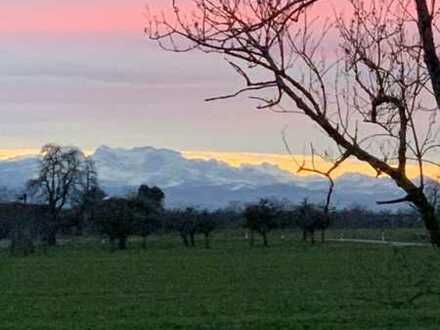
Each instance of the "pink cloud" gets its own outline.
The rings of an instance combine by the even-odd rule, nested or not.
[[[1,7],[0,16],[0,34],[44,33],[57,34],[91,32],[128,32],[142,31],[145,24],[145,15],[147,6],[155,13],[171,13],[171,0],[126,0],[122,1],[108,0],[91,0],[85,1],[81,0],[73,1],[35,0],[26,1],[4,0]],[[314,12],[329,14],[329,5],[339,11],[344,7],[340,1],[331,0],[322,5],[316,6]],[[191,0],[178,1],[179,7],[183,10],[190,8]]]
[[[122,1],[115,3],[112,1],[106,3],[100,0],[92,1],[61,1],[57,2],[45,0],[39,2],[33,1],[25,5],[21,2],[2,5],[0,16],[0,33],[4,34],[37,33],[50,33],[56,34],[86,32],[109,32],[142,31],[144,24],[145,0]]]

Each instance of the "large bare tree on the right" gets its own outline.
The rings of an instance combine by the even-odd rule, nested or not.
[[[440,247],[440,229],[438,215],[427,195],[425,168],[428,163],[436,165],[435,152],[440,145],[437,136],[440,126],[436,119],[440,103],[440,70],[434,42],[435,1],[429,6],[422,0],[346,0],[349,8],[333,20],[320,20],[315,6],[326,1],[312,0],[169,0],[173,15],[150,15],[146,30],[148,36],[166,50],[176,52],[202,51],[208,55],[219,54],[225,57],[226,61],[244,81],[244,88],[207,100],[228,99],[247,93],[258,102],[258,109],[303,116],[313,122],[334,144],[332,159],[338,164],[352,157],[369,164],[379,175],[388,175],[403,192],[402,198],[379,202],[384,203],[410,203],[418,209],[433,244]],[[413,180],[413,173],[409,173],[410,166],[417,165],[419,180]],[[337,33],[328,35],[329,30]]]
[[[438,106],[440,109],[440,60],[437,53],[437,47],[435,43],[435,38],[434,31],[439,29],[435,26],[435,21],[439,13],[438,1],[434,0],[429,1],[429,5],[427,0],[415,0],[417,17],[415,21],[418,27],[420,38],[420,44],[423,49],[426,67],[429,73],[433,91]]]

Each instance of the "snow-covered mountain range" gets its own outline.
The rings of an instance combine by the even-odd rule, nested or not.
[[[173,150],[145,147],[126,149],[101,146],[91,156],[96,164],[101,184],[108,194],[125,194],[136,189],[140,184],[157,185],[165,191],[167,198],[167,205],[171,207],[190,205],[205,207],[222,207],[233,201],[248,202],[264,197],[286,198],[296,203],[305,198],[318,203],[324,200],[328,183],[325,178],[317,176],[301,177],[282,170],[277,166],[266,163],[259,165],[243,165],[239,167],[232,167],[226,163],[214,160],[192,160],[184,158],[182,154]],[[335,206],[342,207],[355,204],[376,209],[376,200],[384,200],[401,196],[401,193],[388,178],[375,178],[351,172],[340,177],[336,181]],[[38,159],[35,155],[0,161],[0,186],[10,191],[18,191],[24,186],[26,181],[35,175],[38,169]]]

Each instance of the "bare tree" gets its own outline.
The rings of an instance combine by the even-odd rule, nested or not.
[[[252,237],[250,241],[250,246],[253,246],[254,242],[253,232],[260,234],[263,240],[263,244],[265,247],[269,247],[268,239],[268,235],[273,229],[277,228],[278,224],[278,218],[280,213],[280,209],[278,205],[274,202],[268,199],[260,199],[258,203],[252,204],[247,205],[244,211],[244,215],[245,221],[244,226],[250,230]]]
[[[297,173],[306,172],[316,174],[325,177],[328,182],[328,188],[323,208],[321,214],[315,210],[314,214],[315,218],[312,222],[308,221],[311,226],[303,226],[303,237],[305,241],[307,236],[307,230],[312,234],[312,243],[314,243],[314,232],[317,228],[321,230],[321,242],[325,243],[325,233],[330,225],[331,209],[331,204],[335,189],[334,173],[340,166],[351,154],[347,152],[339,152],[339,156],[336,158],[332,157],[328,151],[317,155],[315,153],[315,149],[311,143],[310,152],[311,159],[310,164],[307,164],[306,158],[303,158],[302,162],[299,161],[292,151],[289,145],[285,131],[284,130],[282,137],[286,150],[292,158],[293,161],[297,167]],[[327,169],[322,169],[317,166],[315,160],[316,156],[331,164]],[[307,204],[307,199],[302,203],[305,207]]]
[[[417,17],[412,20],[418,26],[420,38],[420,43],[424,53],[424,62],[429,73],[433,91],[437,105],[440,109],[440,60],[437,53],[437,48],[435,41],[434,30],[437,30],[435,22],[439,15],[439,9],[436,0],[431,0],[429,6],[427,0],[415,0]]]
[[[213,212],[209,212],[208,210],[198,211],[197,222],[197,231],[202,234],[203,234],[205,243],[205,248],[210,250],[211,246],[211,238],[212,234],[214,231],[218,226],[218,220]]]
[[[165,227],[167,230],[177,232],[182,239],[182,241],[185,247],[195,247],[196,243],[195,238],[197,231],[198,210],[192,207],[187,207],[183,209],[168,210],[165,219]]]
[[[308,0],[189,0],[194,6],[189,10],[184,9],[174,0],[172,4],[174,16],[149,16],[146,31],[150,39],[157,41],[163,49],[178,52],[197,50],[210,54],[221,54],[243,79],[246,86],[235,92],[208,100],[231,98],[244,93],[252,93],[251,98],[260,102],[258,108],[284,113],[302,114],[316,124],[338,147],[344,160],[353,157],[370,165],[380,175],[388,175],[406,194],[398,200],[382,202],[389,203],[408,202],[415,206],[421,214],[433,244],[440,247],[440,229],[436,214],[425,193],[424,176],[424,164],[435,163],[430,157],[438,145],[436,137],[437,125],[434,111],[430,111],[430,96],[434,94],[429,85],[429,73],[424,64],[421,42],[417,32],[411,28],[411,0],[393,0],[373,1],[368,6],[361,0],[350,0],[349,20],[337,16],[333,24],[315,18],[309,19],[311,7],[318,1]],[[329,64],[327,33],[333,27],[338,31],[340,38],[339,46],[334,46],[337,58]],[[409,161],[419,165],[420,182],[414,183],[408,172]]]
[[[325,238],[323,227],[325,227],[326,223],[328,219],[325,214],[320,208],[315,205],[309,203],[307,199],[304,199],[302,203],[296,207],[296,222],[298,226],[303,232],[303,241],[307,241],[308,236],[310,235],[310,240],[313,245],[315,242],[315,231],[321,229],[322,231],[321,241],[324,242]]]
[[[42,148],[38,177],[28,182],[28,188],[33,195],[39,197],[47,204],[49,211],[49,217],[46,222],[45,234],[44,238],[48,245],[52,246],[56,245],[56,236],[60,226],[60,214],[77,188],[81,181],[84,157],[83,153],[78,149],[74,147],[64,147],[52,144],[48,144]]]
[[[82,235],[84,226],[86,222],[92,223],[95,213],[95,209],[100,202],[104,199],[106,195],[104,191],[100,188],[98,180],[98,173],[94,162],[92,158],[86,157],[82,163],[81,174],[78,181],[77,188],[72,191],[71,205],[75,210],[75,218],[74,220],[78,235]]]

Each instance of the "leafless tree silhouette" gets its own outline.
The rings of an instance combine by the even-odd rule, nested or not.
[[[434,101],[440,101],[440,70],[433,37],[435,0],[430,10],[425,0],[377,0],[366,2],[359,0],[349,0],[350,8],[330,19],[314,17],[313,7],[319,0],[188,0],[183,8],[180,1],[174,0],[170,3],[174,12],[172,16],[149,14],[146,30],[147,35],[164,49],[176,52],[198,51],[223,55],[231,67],[244,79],[245,87],[230,94],[208,99],[213,100],[232,98],[244,93],[250,93],[252,99],[258,101],[258,109],[266,109],[277,112],[303,115],[313,122],[333,141],[340,151],[340,156],[334,158],[343,160],[353,157],[370,165],[380,175],[388,175],[406,194],[397,200],[380,202],[383,204],[409,202],[419,210],[433,244],[440,247],[440,229],[436,213],[425,192],[424,164],[437,164],[431,155],[439,146],[437,139],[438,124],[436,118],[438,111]],[[408,171],[408,163],[418,163],[420,182],[413,181]],[[330,31],[335,31],[339,38],[337,44],[328,42]],[[418,24],[420,30],[414,29],[414,23]],[[415,8],[420,16],[415,17]]]
[[[56,236],[60,225],[59,221],[61,212],[68,202],[81,182],[81,178],[83,174],[83,165],[85,157],[79,149],[72,147],[64,147],[52,144],[48,144],[43,147],[41,151],[41,157],[38,177],[29,181],[28,186],[29,191],[35,196],[39,196],[48,206],[50,215],[46,225],[46,235],[45,240],[49,246],[55,246],[57,241]]]

